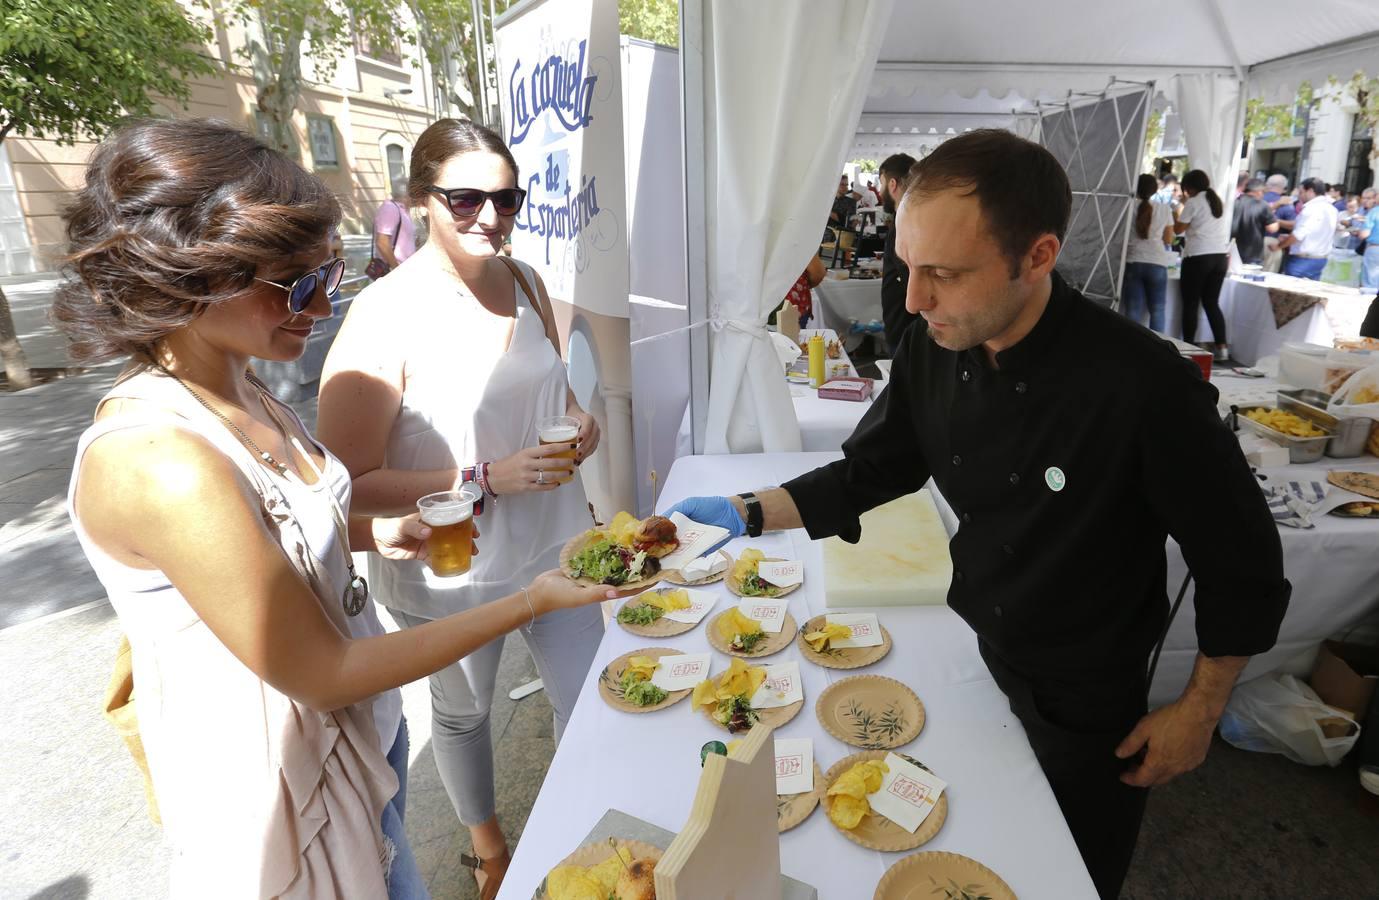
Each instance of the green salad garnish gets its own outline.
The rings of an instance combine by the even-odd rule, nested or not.
[[[731,643],[732,648],[744,652],[751,652],[758,642],[764,639],[766,636],[764,631],[758,631],[746,634],[735,634]]]
[[[748,730],[758,721],[760,717],[757,711],[752,708],[747,698],[740,695],[720,701],[712,717],[732,733]]]
[[[779,588],[764,580],[757,573],[752,573],[745,576],[741,581],[739,587],[741,592],[744,596],[753,597],[761,596],[768,597],[775,597],[779,592]]]
[[[659,561],[642,551],[637,551],[615,544],[605,536],[598,536],[570,559],[569,569],[571,576],[588,578],[602,584],[619,585],[655,574],[659,569]]]
[[[646,604],[633,605],[629,604],[622,606],[617,615],[617,619],[620,623],[646,626],[654,623],[666,613],[664,609]]]
[[[637,706],[645,706],[654,705],[666,699],[667,695],[666,691],[647,680],[643,680],[630,670],[623,674],[620,685],[625,700]]]

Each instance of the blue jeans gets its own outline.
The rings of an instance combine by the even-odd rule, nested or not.
[[[1369,244],[1362,258],[1362,268],[1361,285],[1365,288],[1379,288],[1379,234],[1374,234],[1375,241]]]
[[[382,831],[394,844],[395,854],[387,879],[389,900],[429,900],[429,892],[409,845],[404,829],[409,741],[407,724],[404,718],[400,724],[396,738],[387,758],[397,775],[399,783],[398,791],[383,810]]]
[[[1282,274],[1313,280],[1319,280],[1328,260],[1324,258],[1311,258],[1299,257],[1290,255],[1287,259]]]
[[[1149,311],[1150,329],[1161,334],[1166,328],[1166,302],[1167,270],[1165,266],[1140,262],[1130,262],[1126,264],[1122,288],[1126,316],[1138,324],[1144,324],[1146,303]]]

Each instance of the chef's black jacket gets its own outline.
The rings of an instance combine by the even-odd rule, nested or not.
[[[1040,320],[1022,341],[997,355],[994,369],[981,346],[959,353],[939,348],[920,328],[907,331],[893,365],[890,381],[843,446],[844,458],[786,483],[811,538],[859,539],[862,512],[923,487],[931,476],[960,519],[950,547],[954,571],[947,602],[1009,667],[1030,677],[1075,681],[1140,674],[1165,624],[1168,609],[1165,546],[1169,533],[1178,541],[1194,576],[1198,648],[1208,656],[1250,656],[1272,648],[1290,595],[1277,528],[1235,438],[1216,413],[1217,391],[1171,345],[1137,324],[1089,301],[1054,274],[1052,295]]]
[[[894,356],[904,334],[912,325],[925,331],[926,325],[920,316],[911,314],[905,308],[908,277],[908,266],[898,258],[895,252],[896,226],[893,222],[886,235],[883,249],[881,294],[884,331],[888,352]]]

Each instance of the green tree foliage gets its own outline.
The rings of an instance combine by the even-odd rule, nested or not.
[[[621,33],[671,47],[678,47],[679,31],[679,13],[677,0],[619,0],[619,27]]]
[[[99,138],[126,116],[152,113],[159,97],[184,105],[190,94],[186,80],[214,71],[202,48],[212,38],[209,29],[189,19],[177,0],[90,0],[3,0],[0,25],[0,140],[11,134],[51,139],[71,145],[80,137]],[[6,299],[0,290],[0,348],[11,388],[22,388],[32,384]]]

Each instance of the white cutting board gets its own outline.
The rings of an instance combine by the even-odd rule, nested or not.
[[[830,608],[912,605],[943,605],[953,576],[948,535],[929,490],[921,490],[871,510],[861,517],[862,536],[858,544],[849,544],[836,537],[824,539],[822,550],[826,604]]]

